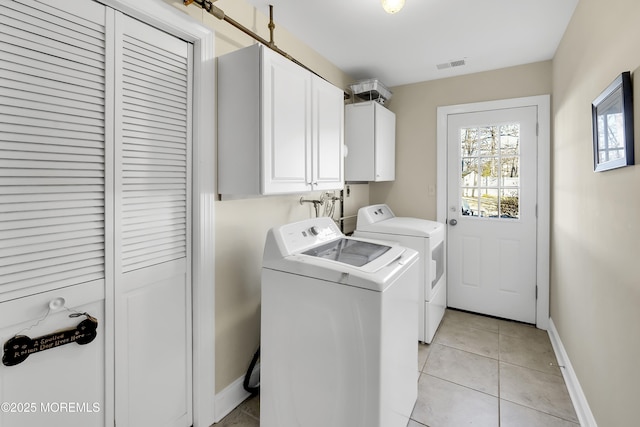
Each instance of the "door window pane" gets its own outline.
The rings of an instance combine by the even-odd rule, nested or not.
[[[469,217],[510,219],[519,218],[520,166],[520,123],[515,123],[465,128],[460,129],[461,157],[461,168],[460,172],[461,180],[461,207],[462,215]]]
[[[520,177],[519,173],[520,165],[520,156],[513,156],[515,157],[502,158],[501,167],[501,186],[506,187],[519,187],[520,183]]]
[[[492,156],[496,154],[498,150],[499,145],[498,128],[495,126],[491,126],[487,127],[482,127],[478,129],[479,139],[479,152],[481,156]]]
[[[498,167],[500,162],[498,157],[489,157],[481,159],[481,166],[482,164],[481,175],[482,179],[480,184],[484,187],[497,187],[499,174]]]
[[[500,132],[500,149],[503,156],[516,155],[519,153],[519,143],[520,139],[519,130],[519,124],[501,125]]]
[[[519,191],[515,189],[502,189],[500,197],[500,218],[519,218]]]
[[[497,218],[499,210],[498,209],[499,200],[498,195],[498,189],[492,188],[486,188],[481,190],[482,193],[480,199],[480,217],[486,217]]]
[[[462,187],[477,187],[478,183],[478,158],[462,158],[462,172],[461,176],[462,180]]]
[[[461,144],[462,152],[461,150],[462,157],[473,156],[477,156],[477,128],[468,128],[466,129],[461,129]]]

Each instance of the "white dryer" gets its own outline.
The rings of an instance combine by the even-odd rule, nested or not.
[[[361,208],[358,212],[356,229],[353,234],[355,237],[394,241],[405,247],[415,249],[420,254],[419,267],[421,278],[421,284],[419,288],[419,296],[421,303],[419,314],[419,325],[418,340],[427,343],[431,342],[444,314],[446,307],[445,245],[444,241],[445,229],[442,223],[422,219],[406,217],[396,217],[388,206],[384,204],[379,204]]]
[[[260,427],[406,427],[417,397],[417,347],[418,289],[417,252],[392,243],[382,244],[370,240],[345,237],[330,218],[315,218],[278,227],[269,231],[265,245],[262,271],[260,417]]]

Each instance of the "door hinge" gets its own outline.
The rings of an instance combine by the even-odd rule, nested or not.
[[[539,136],[539,124],[537,121],[536,126],[536,136]]]
[[[538,218],[538,206],[536,203],[535,208],[535,217]]]
[[[535,298],[537,301],[538,297],[538,287],[536,284],[535,291]]]

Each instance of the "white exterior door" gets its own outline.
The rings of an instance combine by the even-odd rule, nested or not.
[[[116,12],[115,67],[115,216],[114,230],[115,238],[115,396],[116,424],[121,427],[158,426],[186,427],[192,425],[192,386],[190,194],[191,182],[191,44]]]
[[[530,106],[517,108],[449,115],[447,133],[448,167],[447,190],[448,250],[448,306],[530,323],[536,323],[536,247],[537,215],[536,211],[537,189],[537,107]]]

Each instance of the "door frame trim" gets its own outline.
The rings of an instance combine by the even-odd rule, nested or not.
[[[536,327],[547,331],[549,324],[550,251],[550,117],[550,95],[535,96],[437,107],[437,220],[446,224],[447,216],[447,174],[448,170],[447,155],[447,132],[449,115],[478,112],[489,110],[536,106],[538,119],[537,170],[537,233],[536,240],[537,244],[536,265],[537,282]]]
[[[149,0],[96,0],[103,4],[193,44],[194,61],[193,77],[192,182],[192,272],[193,372],[193,427],[210,426],[215,422],[215,291],[214,248],[215,238],[214,205],[216,194],[216,143],[215,120],[216,115],[215,92],[215,35],[213,31],[187,14],[186,6],[173,7],[163,1]],[[113,411],[113,395],[114,391],[113,364],[113,326],[106,334],[107,362],[106,393],[107,411]],[[107,292],[105,311],[114,314],[113,290]]]

